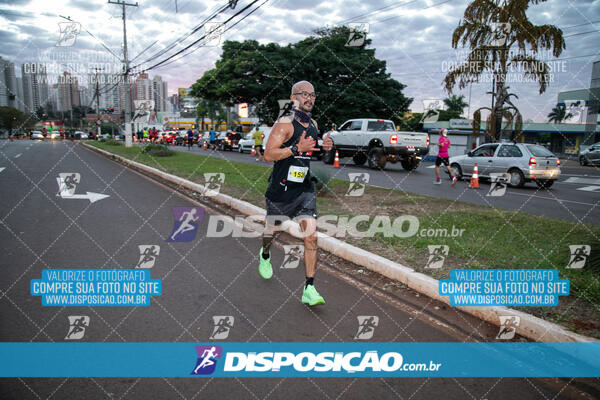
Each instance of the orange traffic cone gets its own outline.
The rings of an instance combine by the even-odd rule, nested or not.
[[[474,188],[478,189],[479,188],[478,173],[478,168],[477,163],[475,163],[471,180],[469,186],[469,188]]]
[[[203,150],[207,150],[207,146],[206,139],[203,143]]]
[[[256,154],[255,150],[255,146],[253,145],[251,149],[251,155],[253,158]]]
[[[334,162],[333,164],[334,168],[340,168],[339,159],[339,155],[338,150],[336,150],[335,155]]]

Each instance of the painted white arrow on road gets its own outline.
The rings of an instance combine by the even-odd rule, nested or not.
[[[74,194],[69,196],[67,195],[63,195],[59,196],[65,199],[87,199],[92,203],[111,196],[107,195],[93,192],[86,192],[86,194]]]
[[[5,168],[6,167],[0,167],[0,172],[2,172]]]

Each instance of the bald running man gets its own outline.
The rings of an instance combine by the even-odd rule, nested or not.
[[[275,162],[266,194],[267,223],[259,256],[259,274],[265,279],[270,279],[273,273],[269,251],[273,238],[274,229],[270,221],[283,217],[298,220],[304,235],[304,257],[306,280],[302,296],[302,303],[312,306],[325,303],[324,299],[316,290],[314,286],[317,252],[317,223],[316,196],[310,176],[310,161],[312,152],[317,151],[318,127],[316,121],[310,117],[316,97],[313,85],[306,81],[300,81],[293,85],[290,98],[295,104],[290,113],[281,116],[271,130],[264,152],[264,161]],[[321,147],[327,151],[331,150],[333,143],[327,134]]]

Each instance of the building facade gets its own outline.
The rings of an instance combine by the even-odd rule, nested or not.
[[[24,112],[33,113],[40,107],[45,107],[49,99],[48,96],[48,80],[45,65],[36,63],[26,63],[21,66],[23,89],[23,99],[25,110]]]
[[[15,74],[15,67],[14,63],[5,60],[0,57],[0,106],[7,106],[19,109],[18,104],[19,100],[18,95],[18,85],[17,78]]]

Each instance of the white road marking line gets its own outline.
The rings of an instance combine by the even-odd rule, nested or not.
[[[21,153],[20,153],[16,155],[15,154],[14,158],[18,158],[23,154]]]
[[[4,169],[5,171],[5,167],[0,167],[0,171],[1,173]]]
[[[600,185],[600,179],[589,178],[571,177],[562,182],[564,183],[568,183],[585,184]]]
[[[577,190],[593,192],[600,190],[600,186],[587,186],[585,187],[577,188]]]

